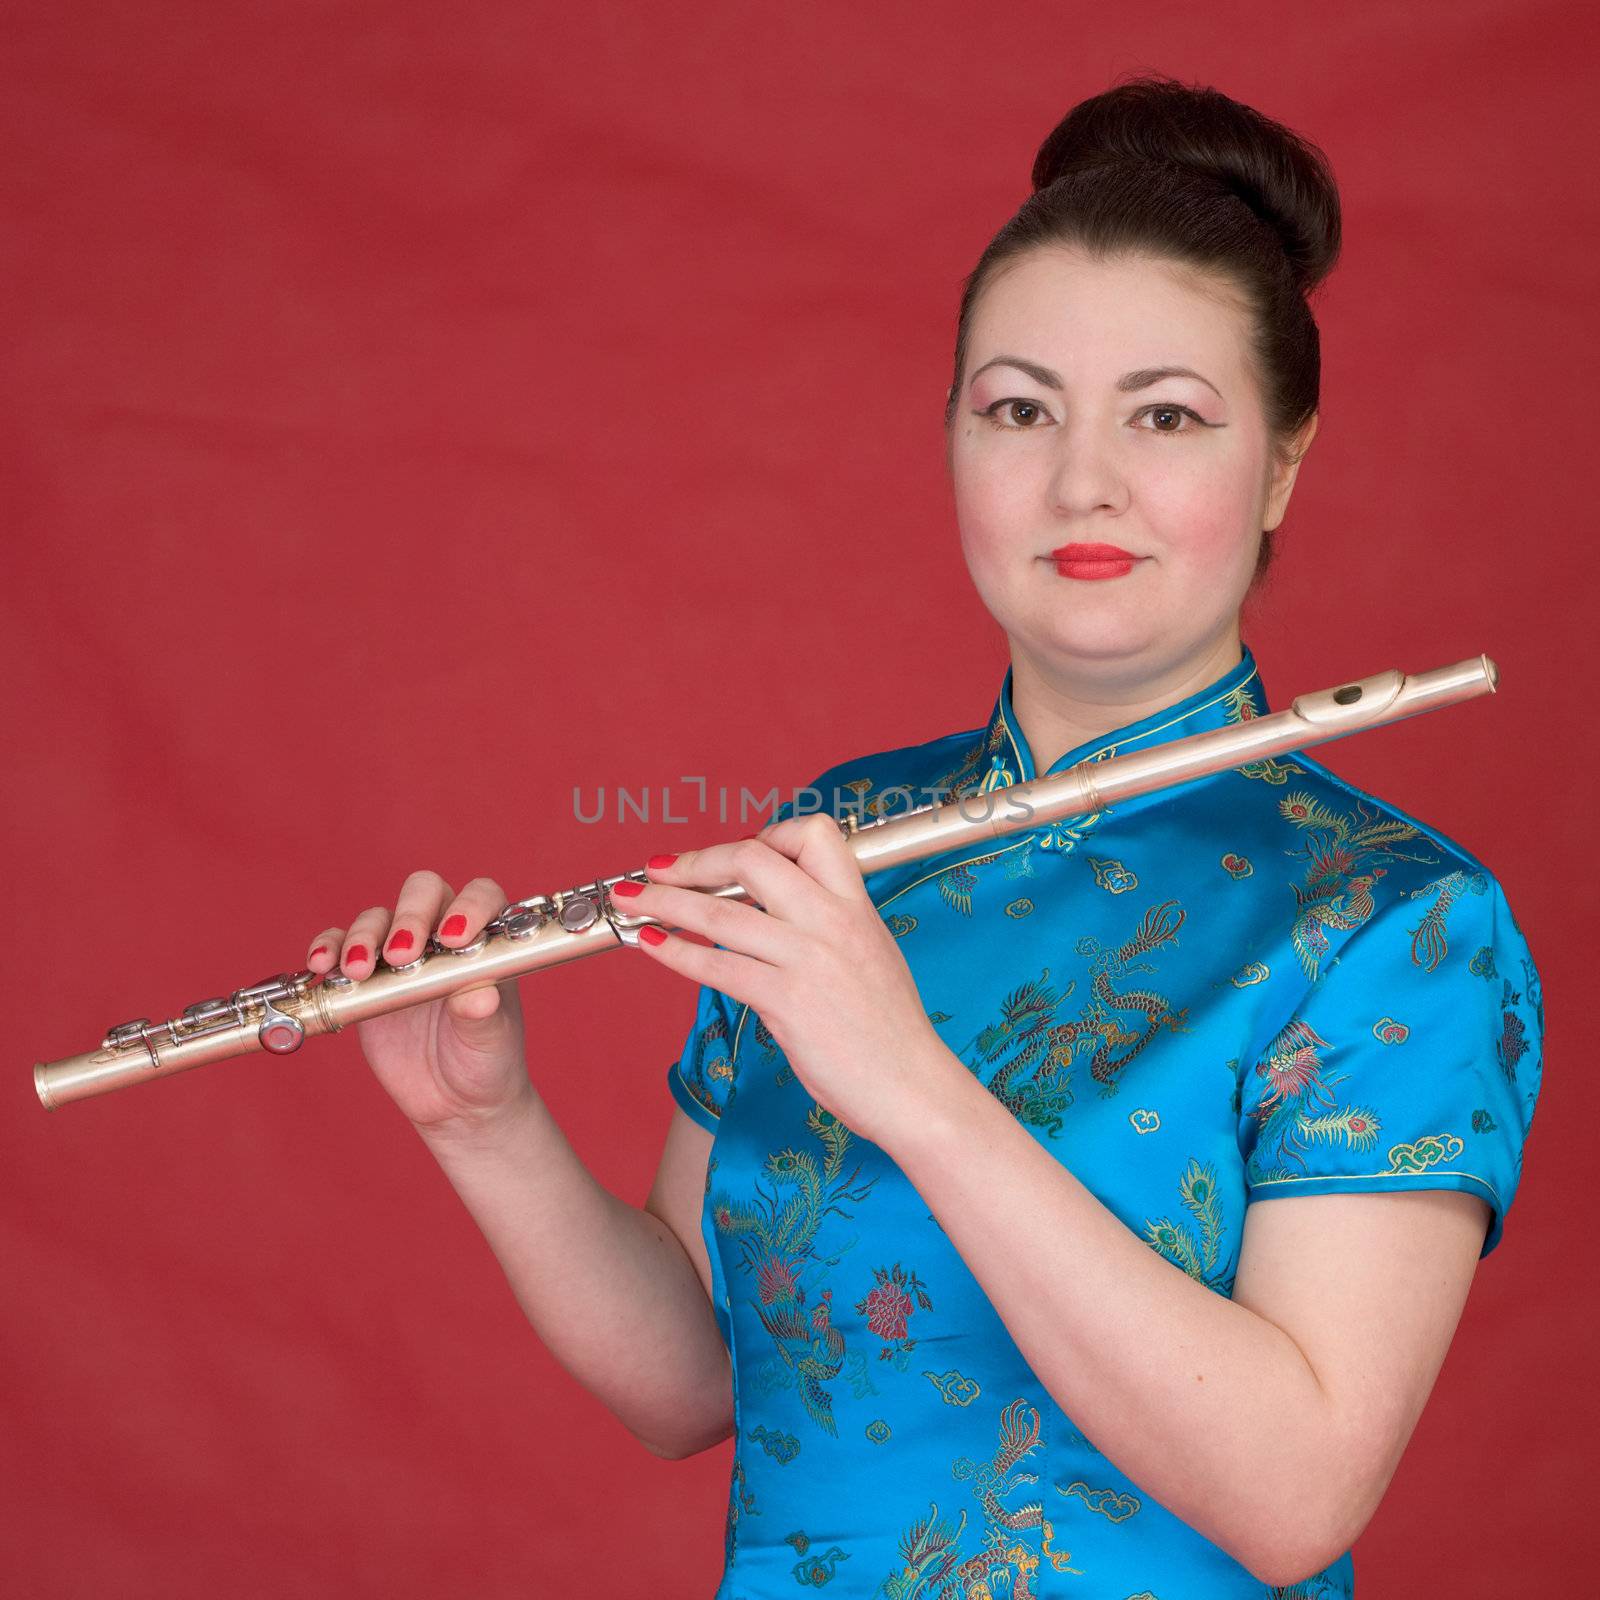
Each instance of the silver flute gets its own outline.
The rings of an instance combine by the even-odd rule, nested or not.
[[[677,925],[625,912],[610,892],[618,882],[649,882],[643,868],[507,904],[467,947],[445,949],[431,936],[416,959],[396,966],[382,959],[365,980],[336,973],[284,972],[219,998],[201,1001],[159,1025],[144,1017],[112,1027],[95,1050],[34,1065],[35,1092],[48,1109],[234,1056],[263,1052],[291,1055],[311,1036],[338,1032],[352,1022],[636,943],[640,927]],[[1495,691],[1499,672],[1490,657],[1481,656],[1409,676],[1395,669],[1296,698],[1288,708],[1142,750],[1077,764],[1068,770],[988,792],[951,798],[865,823],[856,816],[834,817],[863,875],[1075,817],[1092,816],[1129,797],[1337,738]],[[698,892],[748,902],[755,898],[737,883]]]

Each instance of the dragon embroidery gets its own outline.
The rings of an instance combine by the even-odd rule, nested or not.
[[[1188,1008],[1174,1011],[1164,997],[1152,991],[1115,986],[1130,975],[1155,970],[1141,958],[1175,940],[1186,915],[1175,900],[1147,909],[1131,938],[1109,949],[1090,935],[1078,940],[1076,951],[1090,962],[1090,997],[1078,1018],[1057,1023],[1056,1012],[1076,984],[1058,992],[1045,974],[1014,989],[1003,1002],[1000,1019],[981,1030],[970,1048],[981,1065],[1000,1062],[988,1079],[987,1088],[1023,1122],[1059,1134],[1064,1110],[1074,1102],[1065,1071],[1080,1053],[1089,1053],[1091,1075],[1106,1095],[1115,1093],[1121,1073],[1161,1030],[1183,1031]],[[1131,1028],[1119,1013],[1132,1013],[1141,1020]],[[1022,1075],[1037,1064],[1039,1069],[1025,1082]]]

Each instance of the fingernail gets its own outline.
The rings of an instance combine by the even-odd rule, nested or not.
[[[466,919],[464,915],[457,913],[446,919],[440,930],[441,935],[447,937],[457,936],[465,931]]]
[[[611,886],[613,895],[629,897],[637,895],[642,892],[643,885],[633,881],[623,880]]]
[[[657,946],[663,943],[668,936],[664,930],[653,926],[644,926],[639,929],[639,937],[645,942],[653,946]]]
[[[412,947],[414,941],[412,933],[406,929],[401,929],[394,933],[388,943],[387,949],[398,952],[408,950]]]
[[[310,954],[308,960],[327,953],[327,947],[319,944]]]
[[[678,858],[676,854],[659,854],[649,858],[646,864],[649,869],[662,870],[671,867]]]
[[[345,962],[346,966],[366,961],[369,957],[368,949],[363,945],[356,945],[346,953]]]

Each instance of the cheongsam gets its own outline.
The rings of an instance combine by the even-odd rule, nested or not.
[[[1498,1246],[1541,1082],[1540,977],[1499,883],[1463,846],[1296,751],[1119,801],[1102,811],[869,874],[865,887],[900,946],[937,1035],[1021,1123],[1150,1248],[1217,1294],[1231,1296],[1246,1206],[1277,1196],[1451,1188],[1482,1195],[1492,1209],[1481,1255]],[[1276,1592],[1129,1479],[1077,1429],[1027,1365],[984,1292],[900,1168],[811,1099],[758,1014],[703,985],[689,1038],[667,1075],[675,1102],[713,1135],[702,1215],[717,1321],[730,1353],[736,1421],[719,1600],[766,1600],[808,1589],[889,1600],[1217,1600]],[[840,763],[778,809],[874,817],[1033,779],[1032,757],[1013,711],[1009,668],[985,727]],[[1265,714],[1270,708],[1248,645],[1240,662],[1204,689],[1062,755],[1051,772]],[[1309,1600],[1354,1594],[1349,1551],[1294,1593]]]

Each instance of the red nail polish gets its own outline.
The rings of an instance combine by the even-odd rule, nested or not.
[[[668,936],[665,931],[657,927],[648,925],[640,928],[639,933],[641,940],[653,946],[657,946],[664,942]]]
[[[368,952],[366,946],[358,944],[350,949],[346,954],[344,959],[347,966],[368,960]]]
[[[409,950],[414,942],[413,935],[409,930],[401,929],[394,933],[388,943],[388,949],[398,952]]]
[[[646,864],[649,869],[662,870],[671,867],[678,858],[676,854],[658,854],[649,858]]]
[[[317,956],[327,953],[327,947],[323,945],[318,945],[310,954],[308,960]]]
[[[644,886],[634,881],[624,880],[612,885],[612,894],[616,896],[632,897],[641,893]]]
[[[441,936],[452,937],[458,936],[465,931],[467,923],[464,915],[457,913],[446,919],[440,930]]]

